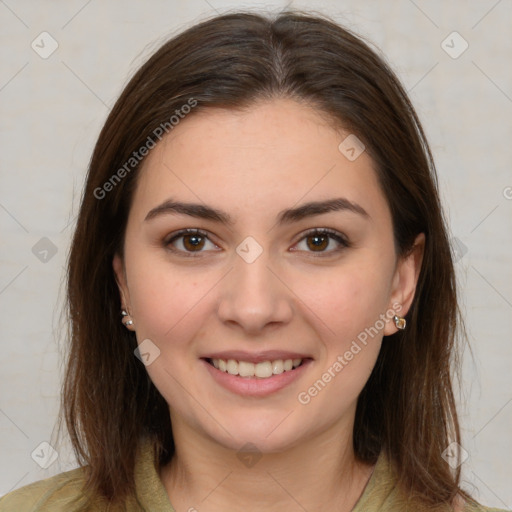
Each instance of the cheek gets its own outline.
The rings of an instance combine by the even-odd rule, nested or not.
[[[316,271],[308,274],[304,273],[291,278],[294,284],[293,288],[294,292],[307,307],[316,317],[315,324],[321,326],[326,339],[330,340],[330,344],[342,349],[346,343],[355,338],[361,332],[375,325],[380,315],[386,311],[389,300],[389,280],[388,272],[382,267],[377,269],[378,262],[365,261],[362,257],[358,262],[353,262],[335,269]],[[376,327],[382,328],[380,321]]]
[[[208,315],[208,290],[214,286],[214,280],[198,280],[197,273],[171,270],[169,264],[154,263],[140,268],[130,284],[130,296],[133,307],[137,339],[139,344],[148,338],[158,347],[159,355],[146,369],[152,381],[169,404],[180,404],[184,410],[195,408],[193,401],[186,406],[187,399],[184,395],[182,386],[197,369],[197,360],[195,355],[199,350],[196,345],[195,335],[200,324]]]
[[[205,320],[211,317],[215,287],[222,275],[217,272],[202,272],[192,265],[185,267],[170,263],[165,256],[155,255],[154,251],[146,254],[142,251],[136,255],[134,250],[127,271],[131,270],[129,286],[130,290],[130,298],[136,326],[136,335],[139,343],[148,338],[159,347],[162,357],[170,367],[180,364],[192,364],[196,348],[196,333]]]
[[[314,324],[322,350],[317,371],[310,383],[315,388],[311,392],[316,393],[325,386],[329,390],[316,401],[318,407],[325,400],[329,401],[334,400],[340,408],[347,407],[360,393],[372,371],[380,351],[384,322],[380,316],[386,312],[389,298],[389,272],[382,258],[380,262],[374,257],[365,259],[363,256],[356,261],[349,262],[335,271],[319,272],[301,279],[297,276],[295,282],[302,285],[294,289],[308,308],[303,308],[303,314],[308,316]]]
[[[162,342],[166,336],[175,336],[175,332],[182,323],[187,323],[189,317],[207,291],[204,281],[200,286],[194,278],[181,275],[177,272],[171,272],[167,269],[153,266],[153,269],[146,268],[131,285],[131,292],[132,302],[137,328],[145,333],[146,337],[154,337]]]
[[[324,415],[327,422],[340,415],[354,404],[365,385],[373,370],[381,348],[383,321],[378,319],[385,311],[386,285],[369,279],[364,273],[350,273],[339,277],[336,281],[331,281],[327,293],[322,293],[317,287],[317,294],[310,296],[307,301],[314,305],[312,309],[321,320],[315,320],[319,342],[323,345],[317,368],[298,397],[299,401],[309,399],[314,405],[309,411],[315,410]]]

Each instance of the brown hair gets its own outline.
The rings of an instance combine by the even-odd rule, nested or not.
[[[133,76],[108,116],[93,152],[70,253],[67,279],[70,347],[61,408],[79,464],[88,464],[88,489],[118,503],[134,492],[134,457],[143,437],[153,438],[161,465],[171,460],[174,449],[168,406],[133,353],[137,345],[134,333],[126,330],[120,322],[120,300],[111,262],[115,252],[122,254],[125,227],[140,165],[125,166],[139,148],[157,139],[156,130],[184,105],[196,101],[193,112],[214,107],[237,109],[249,107],[256,101],[284,97],[307,103],[362,140],[372,158],[392,214],[395,242],[399,256],[406,255],[418,233],[425,232],[426,245],[415,298],[407,316],[407,329],[384,339],[377,363],[358,400],[353,438],[356,458],[374,464],[382,449],[395,466],[403,493],[420,506],[451,503],[459,490],[460,468],[452,472],[441,454],[452,441],[461,441],[451,379],[451,363],[457,363],[456,329],[460,321],[452,256],[440,203],[434,162],[420,122],[400,82],[385,61],[360,38],[323,15],[288,10],[274,16],[243,12],[221,15],[195,25],[165,43]]]

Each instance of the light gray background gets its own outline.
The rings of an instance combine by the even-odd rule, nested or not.
[[[154,49],[169,36],[214,13],[241,7],[279,9],[286,3],[230,2],[221,0],[163,1],[114,1],[84,0],[39,2],[0,0],[0,93],[1,125],[0,226],[1,230],[0,307],[1,336],[0,381],[0,494],[76,466],[67,443],[55,446],[60,458],[46,470],[40,468],[30,455],[41,442],[51,441],[58,407],[62,369],[58,343],[64,335],[59,317],[63,294],[63,272],[83,180],[95,140],[110,109],[128,79]],[[512,376],[509,370],[512,353],[512,176],[511,171],[512,119],[512,9],[511,0],[461,1],[331,1],[289,2],[292,7],[320,9],[380,46],[407,88],[423,122],[436,159],[448,221],[460,255],[457,267],[474,359],[465,351],[462,406],[463,446],[470,456],[464,466],[464,485],[486,504],[506,509],[512,506],[512,445],[510,433],[512,421]],[[31,48],[32,41],[48,49],[50,40],[40,41],[45,30],[58,42],[58,49],[45,60]],[[57,247],[56,255],[32,249],[45,236]],[[465,43],[456,36],[448,36],[456,30],[470,46],[456,59],[444,51],[459,52]]]

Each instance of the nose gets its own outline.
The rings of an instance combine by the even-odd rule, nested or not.
[[[289,323],[293,315],[293,293],[288,286],[278,266],[272,265],[267,255],[268,251],[264,251],[255,261],[249,262],[245,260],[237,254],[234,255],[233,267],[221,282],[220,300],[217,312],[219,317],[222,322],[240,330],[245,334],[256,335],[260,334],[264,331]]]

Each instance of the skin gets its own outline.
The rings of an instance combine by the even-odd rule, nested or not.
[[[348,134],[329,126],[321,113],[287,98],[258,103],[245,112],[211,109],[188,116],[150,152],[142,169],[127,223],[124,259],[116,255],[113,262],[123,305],[130,313],[139,343],[148,338],[160,349],[160,355],[145,369],[169,405],[177,454],[159,474],[177,512],[194,508],[211,512],[224,510],[309,511],[326,510],[349,511],[356,504],[374,468],[357,461],[351,443],[357,399],[375,364],[383,337],[398,331],[392,320],[305,406],[296,399],[299,392],[308,390],[365,329],[375,325],[380,315],[399,303],[401,317],[406,315],[414,295],[424,247],[424,234],[418,235],[414,249],[407,258],[399,259],[394,249],[391,215],[369,155],[365,152],[351,162],[337,147]],[[297,380],[271,396],[255,398],[237,395],[218,385],[199,358],[208,352],[233,349],[250,351],[279,349],[311,354],[313,361]],[[349,211],[329,212],[281,226],[275,223],[281,209],[342,196],[363,207],[368,217]],[[202,203],[224,210],[236,220],[233,226],[171,213],[145,221],[146,213],[171,197],[178,201]],[[319,250],[303,233],[310,228],[330,228],[343,234],[351,241],[348,248],[327,237]],[[195,248],[185,236],[166,246],[173,233],[186,228],[199,228],[209,233],[196,257],[187,257]],[[263,253],[250,265],[236,253],[236,247],[249,235],[262,247]],[[262,457],[251,468],[242,464],[236,453],[248,442],[255,444]]]

